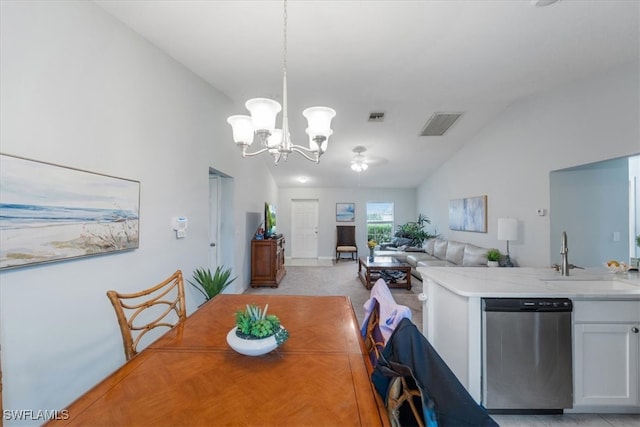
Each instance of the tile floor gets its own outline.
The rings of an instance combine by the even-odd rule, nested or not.
[[[566,413],[562,415],[492,415],[492,418],[502,427],[538,427],[561,426],[600,427],[636,427],[640,426],[640,414],[580,414]]]

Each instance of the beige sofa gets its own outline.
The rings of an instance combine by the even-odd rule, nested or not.
[[[412,274],[421,280],[420,274],[417,270],[418,267],[440,266],[455,267],[475,267],[487,265],[487,253],[488,249],[471,244],[439,238],[428,239],[424,244],[421,252],[393,251],[376,251],[376,256],[394,256],[398,261],[410,263],[412,270]]]

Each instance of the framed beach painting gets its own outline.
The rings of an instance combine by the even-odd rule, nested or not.
[[[139,224],[140,182],[8,155],[0,154],[0,269],[6,269],[135,249],[139,247]]]
[[[487,233],[487,195],[482,196],[459,199],[449,200],[449,229],[454,230]]]
[[[336,203],[336,222],[355,222],[355,203]]]

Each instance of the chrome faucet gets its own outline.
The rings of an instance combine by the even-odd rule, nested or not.
[[[566,231],[563,231],[562,236],[561,249],[560,254],[562,255],[561,272],[562,276],[569,276],[569,272],[568,251],[567,236]]]

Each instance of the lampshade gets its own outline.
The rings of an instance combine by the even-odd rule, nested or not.
[[[273,100],[265,98],[254,98],[247,101],[245,105],[248,110],[250,111],[253,129],[256,131],[265,131],[272,132],[275,128],[276,116],[282,109],[280,104]]]
[[[517,228],[518,224],[516,219],[512,218],[498,218],[498,231],[497,236],[498,240],[502,240],[511,241],[517,240],[518,236],[518,232]]]
[[[331,128],[331,120],[336,114],[335,110],[331,109],[332,108],[318,106],[305,109],[302,114],[308,120],[308,128],[310,135],[325,135]]]
[[[242,145],[251,145],[253,141],[254,137],[254,132],[251,117],[244,115],[236,115],[228,117],[227,121],[232,127],[234,143]]]
[[[302,114],[308,120],[308,127],[305,132],[309,135],[310,150],[325,152],[328,145],[328,138],[333,132],[331,129],[331,120],[337,114],[332,108],[318,106],[305,109]],[[318,142],[322,142],[319,147]]]

